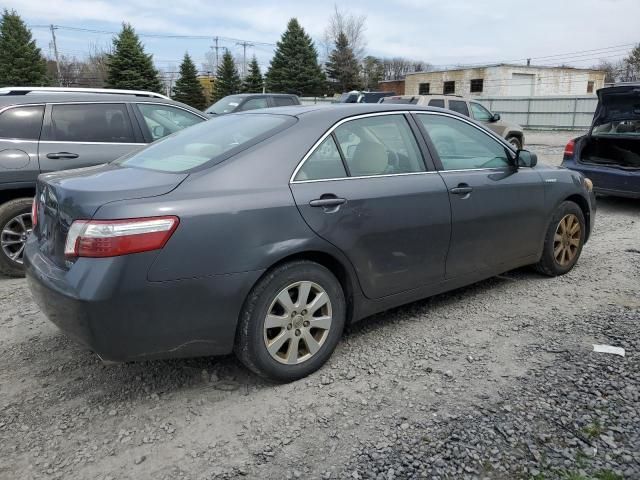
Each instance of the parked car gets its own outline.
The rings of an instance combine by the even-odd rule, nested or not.
[[[377,103],[383,98],[395,95],[395,92],[373,91],[355,91],[350,91],[352,92],[343,93],[337,103]]]
[[[237,112],[274,107],[300,105],[300,101],[297,95],[289,94],[283,94],[267,93],[265,94],[239,94],[226,96],[215,103],[206,109],[205,113],[211,116],[226,114]]]
[[[640,82],[609,87],[598,90],[598,103],[590,130],[587,135],[570,140],[565,149],[562,165],[568,168],[588,175],[593,182],[593,188],[596,193],[621,197],[640,198]]]
[[[35,300],[52,322],[87,345],[104,360],[119,361],[152,358],[236,353],[248,368],[267,378],[283,382],[298,379],[318,369],[331,355],[346,324],[399,305],[485,279],[514,268],[532,264],[546,275],[562,275],[574,267],[594,223],[594,198],[586,180],[577,172],[537,165],[535,153],[513,150],[509,143],[466,117],[448,111],[413,106],[372,104],[319,109],[312,106],[257,111],[221,116],[179,133],[134,154],[96,168],[40,175],[34,205],[34,229],[27,242],[25,261],[28,281]]]
[[[491,112],[479,102],[456,95],[404,95],[402,96],[394,96],[381,99],[380,103],[406,104],[421,105],[448,109],[469,117],[483,124],[488,128],[508,141],[516,150],[524,148],[525,140],[524,131],[520,125],[502,120],[500,114]]]
[[[155,140],[207,119],[203,113],[156,93],[115,90],[12,87],[0,89],[0,273],[12,276],[23,276],[23,254],[26,238],[32,227],[31,206],[38,174],[46,172],[89,166],[108,162],[138,149]]]

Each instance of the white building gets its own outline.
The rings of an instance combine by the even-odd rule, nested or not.
[[[604,86],[605,72],[598,70],[560,67],[529,66],[505,64],[497,64],[471,68],[465,68],[407,74],[405,80],[405,95],[424,94],[453,94],[476,97],[529,96],[579,95],[594,94],[596,90]]]

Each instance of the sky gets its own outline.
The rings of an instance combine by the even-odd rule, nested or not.
[[[291,17],[295,17],[316,42],[319,51],[325,51],[321,43],[326,26],[336,4],[345,12],[366,16],[366,53],[377,56],[401,56],[428,62],[437,66],[523,61],[531,57],[533,64],[568,64],[579,67],[588,67],[598,63],[599,58],[614,61],[624,57],[632,44],[639,42],[640,0],[353,0],[341,3],[319,0],[236,0],[232,1],[204,0],[4,0],[3,7],[16,10],[32,29],[33,35],[45,55],[50,55],[51,32],[43,26],[50,24],[108,32],[117,31],[123,21],[131,23],[139,34],[204,36],[202,39],[141,37],[147,52],[152,54],[158,67],[168,70],[176,69],[187,50],[200,68],[212,46],[214,36],[250,41],[257,44],[247,48],[247,56],[256,55],[262,67],[267,67],[276,43]],[[58,29],[56,34],[59,53],[80,58],[87,54],[91,45],[102,47],[110,45],[112,34]],[[243,49],[233,40],[219,40],[219,46],[227,48],[239,58]]]

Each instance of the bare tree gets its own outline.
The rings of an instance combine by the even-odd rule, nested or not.
[[[342,11],[337,5],[334,5],[334,11],[329,19],[329,23],[325,30],[323,38],[323,43],[326,51],[324,56],[327,58],[337,42],[340,33],[344,33],[347,38],[349,47],[351,48],[356,58],[360,61],[362,60],[366,46],[365,32],[366,30],[366,15],[358,15]]]
[[[82,77],[84,82],[89,86],[100,88],[104,87],[106,83],[108,68],[108,56],[111,51],[111,47],[103,47],[93,43],[89,47],[89,53],[86,59],[83,63],[83,70]]]
[[[402,57],[394,57],[392,58],[385,58],[381,59],[383,70],[383,76],[385,80],[402,80],[409,73],[413,73],[421,71],[433,71],[433,65],[423,61],[417,61]]]
[[[173,64],[163,68],[159,68],[159,77],[163,85],[165,95],[172,96],[173,92],[173,88],[178,77],[178,70],[177,65]]]

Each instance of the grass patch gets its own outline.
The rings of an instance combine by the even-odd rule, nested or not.
[[[585,435],[589,438],[595,438],[602,434],[604,430],[604,428],[597,420],[595,421],[589,425],[585,426],[582,430]]]

